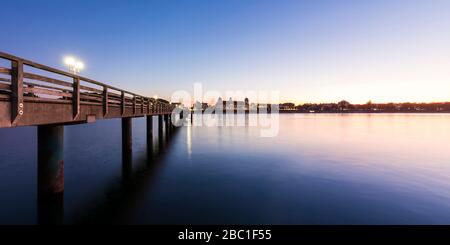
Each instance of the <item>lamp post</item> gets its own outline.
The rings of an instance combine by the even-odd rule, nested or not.
[[[69,56],[64,58],[64,64],[69,68],[69,72],[70,72],[77,75],[77,73],[78,75],[83,68],[84,70],[84,64],[83,62],[76,59],[73,57]]]

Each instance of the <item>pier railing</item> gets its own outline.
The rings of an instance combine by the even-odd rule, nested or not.
[[[144,96],[103,83],[78,75],[67,72],[11,55],[0,51],[0,60],[4,60],[0,65],[0,127],[62,123],[76,121],[86,121],[110,117],[130,117],[154,114],[169,114],[174,107],[168,101],[161,99],[156,99]],[[10,114],[9,125],[5,119],[6,114]],[[8,106],[1,106],[1,102],[10,102]],[[42,110],[46,109],[55,111],[50,113]],[[10,62],[10,66],[4,65],[5,61]],[[48,105],[46,108],[41,105]],[[5,114],[5,110],[10,112]],[[61,113],[65,115],[55,115]],[[70,113],[71,118],[67,117]]]

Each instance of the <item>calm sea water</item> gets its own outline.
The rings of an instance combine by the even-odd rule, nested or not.
[[[146,148],[145,119],[133,119],[133,155],[131,163],[121,155],[120,120],[106,120],[88,124],[65,127],[65,183],[64,206],[60,211],[64,216],[64,223],[187,224],[450,224],[450,114],[281,114],[280,118],[279,135],[272,138],[261,138],[258,127],[182,127],[167,141],[159,146],[156,132],[151,156]],[[0,129],[0,224],[37,224],[36,161],[36,127]]]

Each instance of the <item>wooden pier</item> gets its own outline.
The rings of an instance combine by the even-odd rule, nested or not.
[[[118,88],[84,77],[57,69],[5,53],[0,53],[0,81],[0,128],[7,128],[23,126],[37,126],[38,148],[38,198],[62,194],[64,190],[64,159],[63,155],[64,126],[85,123],[92,123],[97,120],[117,118],[122,118],[122,145],[123,155],[128,155],[132,150],[132,118],[147,116],[147,137],[153,137],[153,116],[158,116],[158,132],[162,132],[164,127],[167,135],[174,129],[171,123],[171,114],[175,106],[166,100],[151,98]],[[5,63],[10,65],[1,67]]]

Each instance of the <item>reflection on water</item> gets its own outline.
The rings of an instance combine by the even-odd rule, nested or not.
[[[224,125],[213,127],[200,127],[194,125],[178,129],[172,136],[159,138],[156,132],[151,144],[147,145],[144,119],[133,119],[133,154],[126,156],[121,155],[120,120],[109,120],[88,124],[65,127],[65,180],[64,207],[59,209],[64,215],[64,223],[197,224],[450,224],[450,153],[447,148],[450,143],[450,114],[281,114],[278,137],[260,138],[260,128],[249,126],[248,116],[236,115],[232,120],[244,122],[241,126],[227,126],[225,117],[218,118]],[[36,178],[36,129],[31,127],[8,129],[0,129],[0,223],[37,223]],[[153,128],[157,129],[157,119]]]
[[[187,125],[186,128],[186,134],[187,132],[186,138],[186,142],[187,150],[189,158],[191,157],[192,153],[192,127],[191,125]]]

